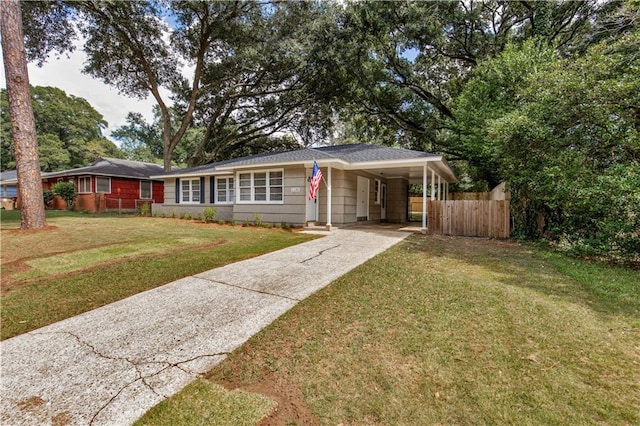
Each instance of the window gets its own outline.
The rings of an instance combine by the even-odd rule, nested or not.
[[[375,179],[374,182],[374,203],[376,204],[380,204],[380,196],[381,182],[379,179]]]
[[[266,171],[246,173],[238,173],[239,189],[239,193],[238,202],[275,203],[279,203],[283,202],[284,187],[282,170],[276,170],[272,171]]]
[[[218,177],[216,179],[216,196],[215,203],[220,204],[229,204],[233,202],[234,198],[234,177],[226,177],[222,178]]]
[[[182,194],[181,201],[185,203],[200,203],[200,190],[201,192],[200,183],[200,179],[182,179],[181,182],[181,192]]]
[[[283,201],[283,171],[274,171],[269,173],[269,199],[272,201]]]
[[[140,181],[140,198],[143,199],[151,199],[152,197],[152,182],[143,180],[144,181]]]
[[[91,177],[89,176],[85,176],[83,177],[79,177],[78,180],[78,187],[77,192],[80,193],[90,193],[92,192],[91,183]]]
[[[107,177],[97,177],[96,180],[96,192],[99,193],[111,193],[111,179]]]
[[[252,201],[251,190],[251,173],[239,173],[239,179],[240,201]]]

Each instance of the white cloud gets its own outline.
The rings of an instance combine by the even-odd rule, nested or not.
[[[58,59],[51,58],[40,68],[30,62],[28,66],[30,85],[35,86],[50,86],[59,88],[65,91],[68,95],[72,95],[86,99],[105,119],[110,127],[103,131],[103,135],[109,138],[112,131],[126,123],[125,118],[129,111],[140,112],[149,122],[153,118],[152,109],[156,102],[151,95],[146,100],[139,100],[135,98],[131,98],[118,94],[117,90],[81,72],[87,55],[80,49],[76,49],[68,58],[64,56]],[[0,87],[6,88],[6,79],[3,65],[0,70]]]

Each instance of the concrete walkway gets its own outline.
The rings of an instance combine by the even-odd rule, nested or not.
[[[234,349],[297,303],[352,269],[406,237],[407,233],[379,228],[365,229],[336,229],[325,237],[179,280],[95,310],[1,342],[0,423],[6,425],[68,424],[73,425],[130,425],[153,406],[175,393],[220,362]]]

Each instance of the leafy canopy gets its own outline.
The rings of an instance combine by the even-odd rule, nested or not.
[[[67,169],[89,165],[100,157],[105,156],[118,158],[122,156],[115,144],[102,136],[102,131],[107,125],[102,115],[95,110],[85,99],[71,95],[67,95],[63,90],[57,88],[36,86],[31,88],[32,105],[36,126],[41,170],[47,172]],[[6,89],[1,89],[0,94],[1,113],[2,124],[0,128],[2,141],[1,145],[0,160],[2,170],[15,168],[15,162],[12,135],[8,117],[7,98]]]

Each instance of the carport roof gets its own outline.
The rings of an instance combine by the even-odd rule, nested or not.
[[[309,168],[313,161],[317,161],[320,167],[328,166],[351,170],[365,170],[374,174],[383,175],[385,170],[392,171],[391,175],[399,175],[411,180],[416,180],[427,162],[431,168],[435,168],[439,174],[449,182],[457,182],[456,176],[441,155],[418,151],[367,144],[351,144],[349,145],[338,145],[304,149],[275,153],[267,153],[223,161],[170,172],[161,175],[151,176],[155,178],[162,178],[218,174],[230,173],[239,169],[245,169],[257,167],[269,167],[302,164]]]

